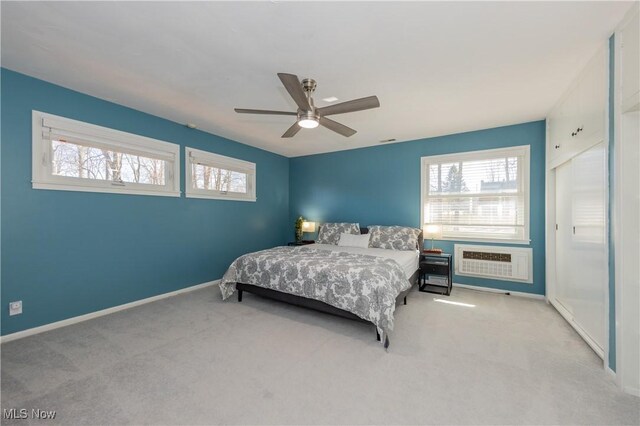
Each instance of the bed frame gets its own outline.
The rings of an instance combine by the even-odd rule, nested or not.
[[[242,302],[243,292],[246,292],[291,304],[338,316],[349,319],[373,324],[369,321],[365,320],[350,312],[330,305],[324,302],[271,289],[249,284],[237,282],[236,287],[238,298],[238,302]],[[410,278],[411,286],[406,290],[399,294],[396,300],[396,304],[402,302],[405,306],[407,303],[407,295],[418,282],[419,270],[418,268]],[[390,343],[388,336],[385,336],[384,348],[388,348]],[[421,232],[419,239],[419,247],[423,247],[423,237]],[[368,228],[360,228],[362,234],[368,234]],[[374,323],[378,342],[380,340],[380,336]]]

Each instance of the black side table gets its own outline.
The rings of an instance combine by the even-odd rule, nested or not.
[[[288,242],[287,246],[299,246],[313,244],[316,242],[313,240],[303,240],[299,242]]]
[[[423,253],[420,256],[419,290],[425,292],[440,294],[449,296],[452,288],[452,255],[445,253],[440,254],[434,253]]]

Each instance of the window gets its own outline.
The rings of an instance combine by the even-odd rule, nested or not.
[[[193,198],[205,198],[244,201],[256,201],[255,183],[256,175],[256,164],[216,154],[187,147],[185,151],[186,171],[186,196]]]
[[[44,113],[33,111],[33,142],[32,187],[36,189],[64,190],[146,195],[180,196],[179,179],[179,145],[114,130]]]
[[[455,240],[494,241],[529,243],[529,145],[511,148],[426,157],[422,157],[422,224],[441,224],[443,239]]]

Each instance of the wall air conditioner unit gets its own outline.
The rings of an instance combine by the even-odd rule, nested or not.
[[[506,247],[502,246],[486,246],[459,244],[455,244],[455,275],[468,276],[529,283],[533,283],[532,252],[531,248]]]

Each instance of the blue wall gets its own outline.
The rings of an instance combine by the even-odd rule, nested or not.
[[[288,203],[289,159],[153,116],[92,97],[10,71],[1,69],[1,168],[2,172],[1,241],[1,288],[2,335],[61,320],[220,278],[232,260],[242,253],[283,244],[290,233]],[[37,110],[242,159],[257,163],[257,203],[246,202],[58,191],[31,189],[31,110]],[[24,314],[8,317],[8,302],[22,299]],[[181,186],[184,192],[184,169]]]
[[[608,363],[610,368],[615,372],[616,368],[616,338],[615,315],[615,259],[614,230],[612,224],[612,212],[611,207],[614,202],[614,156],[615,132],[614,119],[615,71],[615,35],[612,35],[609,40],[609,115],[608,119],[609,131],[608,165],[609,173],[609,193],[608,214],[609,222],[608,226],[609,244],[609,257],[608,261],[609,273],[609,346]]]
[[[544,232],[545,218],[545,121],[537,121],[523,124],[401,143],[323,154],[293,158],[290,163],[290,222],[302,214],[306,219],[320,222],[341,221],[359,222],[363,226],[376,224],[385,225],[393,224],[420,227],[420,162],[422,156],[434,155],[524,145],[531,145],[531,213],[530,232],[534,258],[534,283],[530,284],[455,276],[454,281],[458,283],[539,294],[545,294],[545,237]],[[452,254],[453,241],[438,241],[437,246]]]

